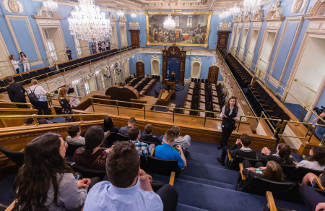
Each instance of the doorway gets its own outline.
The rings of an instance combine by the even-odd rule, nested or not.
[[[48,27],[40,26],[41,30],[42,37],[45,47],[48,60],[51,65],[57,62],[62,62],[66,60],[67,60],[65,53],[65,43],[61,29],[58,27]]]
[[[258,30],[252,30],[250,36],[250,40],[249,42],[247,51],[245,60],[245,64],[249,67],[251,66],[253,58],[255,53],[255,49],[256,45],[259,32]]]
[[[270,61],[270,59],[273,49],[276,36],[276,32],[267,31],[264,38],[263,42],[262,47],[259,58],[256,65],[256,72],[255,70],[256,75],[260,80],[264,81],[266,74]]]
[[[325,37],[319,38],[321,37],[310,35],[306,39],[304,46],[303,52],[295,73],[294,73],[292,82],[288,90],[287,99],[286,97],[285,103],[292,104],[292,106],[303,106],[311,108],[315,100],[316,95],[320,88],[322,88],[322,81],[325,76],[325,60],[324,62],[325,54]]]
[[[243,61],[244,57],[245,46],[247,38],[248,33],[248,29],[244,29],[241,40],[240,47],[239,55],[239,59]]]

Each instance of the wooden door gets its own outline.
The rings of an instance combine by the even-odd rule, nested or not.
[[[210,68],[209,66],[208,81],[211,83],[217,83],[218,79],[218,75],[219,69],[217,66],[211,66]]]
[[[218,31],[218,36],[217,49],[221,50],[226,49],[227,49],[228,41],[229,33],[231,32],[227,31]]]
[[[141,31],[137,30],[130,30],[131,36],[131,43],[133,48],[138,48],[140,47],[140,43],[139,32]]]
[[[144,63],[140,61],[139,60],[136,64],[136,77],[144,77],[145,75],[145,70]]]

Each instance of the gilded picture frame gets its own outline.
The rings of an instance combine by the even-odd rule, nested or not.
[[[146,12],[146,25],[147,45],[154,45],[169,46],[174,45],[179,46],[183,46],[202,47],[207,48],[209,40],[211,18],[212,12],[197,12]],[[173,17],[179,16],[178,19],[186,17],[197,18],[199,17],[202,20],[199,22],[204,24],[206,21],[206,26],[200,26],[200,24],[197,24],[189,28],[188,26],[180,25],[176,26],[176,28],[172,30],[163,29],[163,23],[164,19],[168,17],[169,13]],[[154,27],[150,26],[154,16],[159,17],[159,26],[155,23]],[[181,32],[185,27],[190,32],[183,33]],[[158,32],[162,36],[157,35]],[[164,38],[164,42],[160,41]],[[193,20],[194,23],[198,21]],[[173,35],[167,35],[171,33]],[[168,38],[173,37],[170,39]],[[181,23],[181,21],[178,22]]]

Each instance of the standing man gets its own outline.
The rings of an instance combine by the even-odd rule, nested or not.
[[[66,47],[66,54],[68,58],[68,60],[72,60],[72,51],[68,48],[70,47]]]
[[[26,103],[26,99],[25,94],[26,90],[23,87],[21,83],[15,82],[12,76],[7,76],[5,80],[7,84],[9,84],[7,88],[8,95],[11,101],[13,102]],[[17,105],[18,108],[25,108],[28,106],[24,105]]]

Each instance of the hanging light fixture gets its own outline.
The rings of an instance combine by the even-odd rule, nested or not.
[[[111,24],[110,19],[106,18],[106,14],[100,11],[100,8],[94,4],[94,0],[79,0],[79,5],[75,7],[71,13],[69,19],[68,17],[69,27],[70,33],[78,39],[92,41],[100,41],[106,38],[111,36],[112,32]]]
[[[137,16],[136,13],[132,12],[134,13],[131,13],[131,17],[134,18]]]
[[[176,23],[174,19],[172,18],[171,14],[168,14],[168,16],[166,20],[164,21],[163,26],[164,28],[169,29],[174,29],[176,27]]]
[[[258,8],[261,2],[261,0],[244,0],[243,4],[245,12],[251,12],[255,10],[257,9],[255,8]]]
[[[58,3],[53,0],[47,0],[43,2],[43,6],[49,10],[52,10],[53,11],[57,9],[58,7]]]
[[[117,15],[121,17],[122,16],[124,16],[124,12],[121,10],[120,9],[117,13]]]

